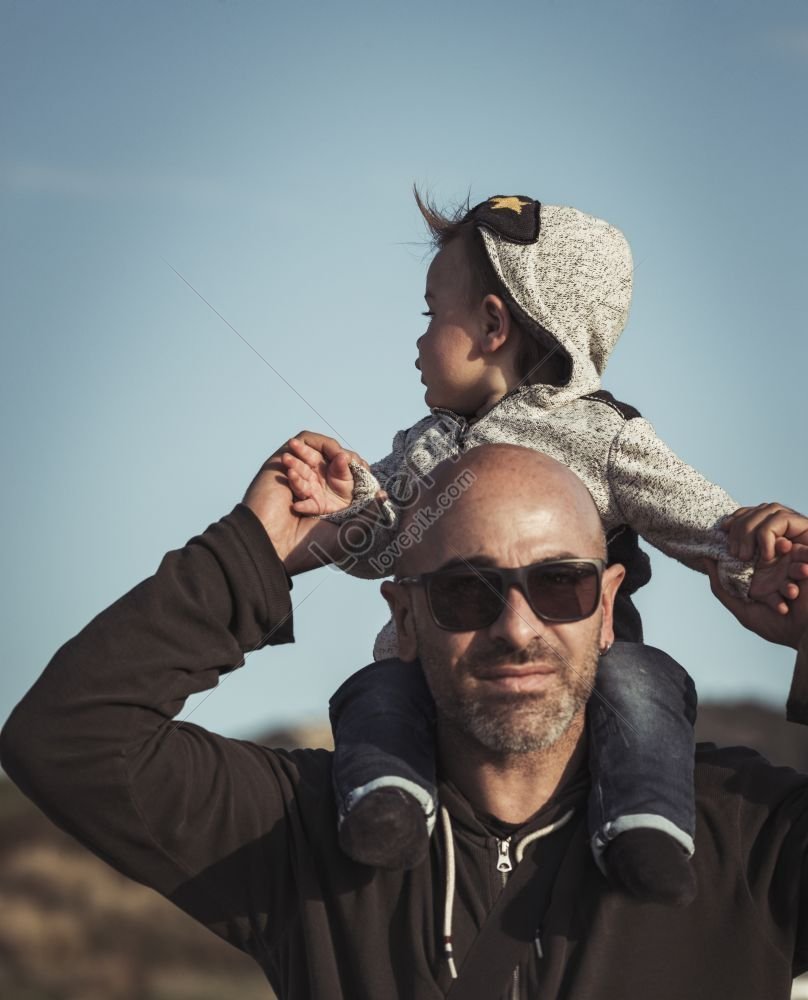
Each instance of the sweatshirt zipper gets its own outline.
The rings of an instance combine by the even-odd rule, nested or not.
[[[509,874],[513,869],[513,864],[511,858],[510,851],[511,837],[501,840],[497,839],[498,858],[497,861],[497,869],[500,874],[501,882],[503,889],[506,883]],[[511,989],[511,1000],[519,1000],[519,969],[518,966],[513,970],[513,977]]]
[[[507,874],[511,872],[513,867],[510,856],[510,838],[503,840],[497,840],[498,852],[497,869],[501,874],[501,880],[503,888],[507,880]]]

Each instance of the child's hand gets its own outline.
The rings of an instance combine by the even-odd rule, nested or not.
[[[758,555],[749,593],[751,599],[767,604],[771,609],[782,615],[789,613],[789,603],[799,595],[798,583],[808,577],[808,518],[778,504],[770,503],[740,508],[724,520],[722,527],[728,534],[728,548],[735,557],[748,561]]]
[[[304,432],[290,440],[282,458],[291,489],[296,499],[291,506],[297,513],[307,515],[319,515],[337,512],[350,505],[353,495],[354,483],[348,462],[356,462],[368,468],[367,464],[360,456],[344,449],[333,439],[309,432]]]

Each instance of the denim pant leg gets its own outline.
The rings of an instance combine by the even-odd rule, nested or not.
[[[602,868],[601,857],[609,841],[626,830],[639,827],[660,829],[672,835],[691,856],[694,850],[695,814],[694,787],[694,726],[697,701],[695,686],[687,672],[665,652],[641,643],[615,642],[610,651],[600,659],[595,688],[587,710],[592,791],[589,804],[589,825],[595,859]]]
[[[329,710],[335,745],[332,773],[340,823],[351,808],[368,792],[384,787],[398,787],[412,794],[424,809],[430,834],[435,823],[436,809],[434,719],[434,703],[418,661],[407,663],[397,659],[387,659],[372,663],[351,676],[331,697]]]

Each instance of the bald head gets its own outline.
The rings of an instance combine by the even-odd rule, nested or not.
[[[407,662],[419,659],[438,710],[438,737],[468,749],[472,746],[501,757],[575,743],[582,732],[585,706],[595,677],[599,653],[613,641],[612,610],[614,597],[624,575],[622,566],[603,569],[598,604],[582,618],[556,621],[536,610],[533,584],[509,584],[494,618],[477,606],[474,586],[447,591],[458,600],[470,600],[468,626],[447,626],[435,613],[431,602],[432,584],[402,578],[454,567],[516,569],[554,561],[605,559],[604,531],[594,501],[581,480],[560,462],[521,446],[498,444],[473,448],[457,461],[446,461],[433,470],[431,483],[408,513],[402,532],[421,539],[404,550],[406,556],[397,567],[399,581],[381,584],[395,618],[399,657]]]
[[[404,550],[396,565],[397,576],[409,575],[433,570],[460,553],[467,558],[475,554],[484,555],[496,560],[506,557],[505,552],[495,551],[499,545],[512,550],[520,532],[527,547],[537,540],[547,548],[547,555],[586,554],[592,557],[605,557],[606,545],[601,521],[590,492],[574,472],[548,455],[516,445],[488,444],[469,450],[457,460],[446,460],[431,470],[431,483],[419,493],[419,502],[407,511],[402,526],[402,535],[417,522],[419,510],[441,511],[440,518],[408,549]],[[514,565],[531,560],[519,559]]]

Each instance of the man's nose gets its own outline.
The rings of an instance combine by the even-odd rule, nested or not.
[[[489,628],[489,637],[505,640],[513,649],[521,649],[527,646],[547,629],[545,623],[535,615],[520,588],[512,586],[507,591],[501,613]]]

